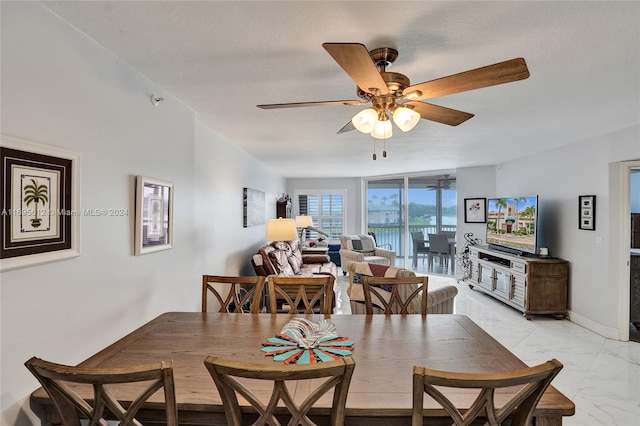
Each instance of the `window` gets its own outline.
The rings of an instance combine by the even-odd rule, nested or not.
[[[328,239],[337,239],[344,234],[345,212],[344,213],[345,199],[345,190],[294,190],[294,208],[298,215],[308,215],[312,216],[314,226],[329,235]],[[313,239],[318,237],[317,233],[312,231],[308,231],[306,237]]]
[[[449,175],[433,176],[417,176],[371,179],[365,180],[366,184],[367,204],[366,208],[367,218],[367,231],[375,233],[378,246],[389,244],[396,253],[398,266],[408,265],[407,260],[414,255],[411,233],[419,231],[425,236],[429,233],[456,232],[457,218],[456,201],[457,197],[455,177]]]

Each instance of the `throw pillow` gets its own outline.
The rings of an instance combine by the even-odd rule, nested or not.
[[[300,273],[302,262],[303,264],[302,258],[294,255],[292,255],[287,258],[289,263],[293,270],[294,274],[296,274]]]
[[[283,274],[287,276],[295,275],[293,269],[288,260],[288,257],[286,251],[280,250],[275,250],[269,253],[269,257],[276,270],[276,274]]]
[[[364,264],[364,265],[356,267],[356,270],[360,270],[362,272],[354,272],[353,283],[356,284],[363,284],[362,276],[385,277],[390,267],[389,266],[369,263]],[[386,284],[374,284],[373,286],[380,288],[391,293],[392,289],[392,285]]]

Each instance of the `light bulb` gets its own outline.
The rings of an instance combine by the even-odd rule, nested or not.
[[[377,121],[378,115],[375,109],[371,108],[368,108],[361,111],[355,115],[352,119],[352,123],[356,129],[363,133],[370,133],[372,132]]]
[[[392,125],[389,119],[382,121],[377,121],[371,134],[373,138],[380,139],[389,139],[392,135]]]
[[[393,119],[395,123],[403,132],[407,132],[416,126],[419,121],[421,117],[419,113],[410,108],[404,107],[397,107],[393,114]]]

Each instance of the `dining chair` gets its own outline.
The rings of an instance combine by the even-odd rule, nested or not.
[[[105,412],[116,417],[122,426],[134,426],[143,424],[136,419],[137,413],[149,399],[161,389],[164,389],[164,402],[166,415],[165,424],[169,426],[177,426],[178,422],[172,361],[165,361],[155,364],[125,367],[97,368],[76,367],[58,364],[33,357],[24,364],[39,381],[53,402],[63,426],[80,426],[80,418],[88,418],[90,425],[109,426],[104,417]],[[112,385],[144,381],[144,387],[132,397],[132,388],[127,388],[126,400],[116,397],[117,393]],[[93,398],[84,400],[74,389],[75,384],[93,385]]]
[[[341,358],[334,361],[301,365],[290,365],[282,363],[256,364],[208,356],[204,362],[221,396],[229,426],[239,426],[243,424],[243,412],[249,413],[239,407],[238,396],[247,401],[257,413],[259,417],[252,425],[280,425],[283,417],[280,413],[284,407],[290,416],[289,425],[313,426],[317,424],[309,416],[314,417],[309,412],[317,401],[333,389],[331,410],[331,426],[342,426],[344,422],[346,400],[351,379],[356,362],[350,357]],[[287,384],[295,380],[325,379],[319,384],[315,381],[309,381],[304,388],[311,387],[310,392],[303,402],[297,404]],[[265,387],[259,385],[259,381],[273,381],[273,386],[269,396],[262,398],[258,395],[266,393],[257,391]],[[252,391],[248,386],[255,385]],[[281,400],[284,406],[278,404]]]
[[[423,232],[421,231],[417,231],[415,232],[411,232],[412,241],[413,243],[414,257],[413,266],[417,268],[417,259],[419,256],[419,254],[428,254],[430,250],[428,245],[426,245]],[[425,256],[422,256],[424,265],[424,260]]]
[[[427,315],[428,283],[428,276],[400,277],[385,277],[363,276],[362,278],[364,301],[365,299],[365,312],[368,316],[377,312],[388,315],[395,314],[408,314],[411,312],[417,312],[418,308],[415,304],[420,303],[419,310],[422,315]]]
[[[242,313],[247,312],[259,314],[262,300],[265,277],[261,276],[227,276],[203,275],[202,280],[202,312],[207,312],[208,298],[208,293],[212,293],[220,304],[220,308],[218,312],[225,313]],[[217,288],[216,284],[220,284],[227,292],[225,297]]]
[[[532,424],[533,412],[544,392],[563,366],[558,360],[553,359],[537,366],[517,370],[481,373],[456,372],[436,370],[414,365],[413,376],[413,395],[412,426],[423,426],[423,406],[425,393],[431,396],[437,403],[441,405],[453,420],[455,425],[470,425],[479,416],[486,415],[488,421],[484,424],[495,425],[500,425],[511,415],[511,426],[528,426]],[[450,399],[446,397],[444,388],[480,389],[472,404],[463,413]],[[498,408],[494,397],[497,389],[511,387],[518,386],[519,390]]]
[[[268,312],[273,313],[281,312],[314,314],[313,313],[331,314],[333,305],[335,276],[329,275],[315,275],[311,277],[289,276],[277,276],[273,275],[268,277],[267,281],[268,293],[268,302],[267,304]]]
[[[448,268],[449,264],[449,260],[451,253],[449,242],[447,236],[444,234],[428,234],[429,243],[428,265],[431,270],[433,267],[433,257],[436,256],[439,258],[440,264],[446,268]]]

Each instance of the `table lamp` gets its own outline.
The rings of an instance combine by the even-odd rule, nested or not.
[[[289,241],[297,239],[298,236],[294,219],[289,219],[280,218],[276,219],[268,219],[266,225],[265,238],[269,241]]]

